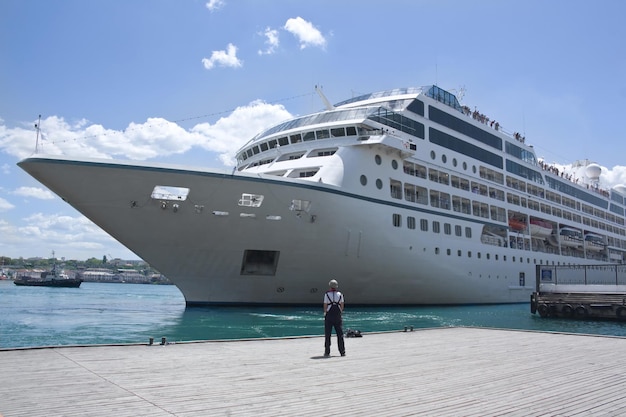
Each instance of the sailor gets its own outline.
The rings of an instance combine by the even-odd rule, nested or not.
[[[338,348],[341,356],[345,356],[345,349],[342,325],[342,313],[344,309],[344,304],[345,300],[342,293],[337,290],[338,286],[338,282],[333,279],[329,283],[330,288],[324,295],[323,307],[325,316],[325,349],[324,356],[329,358],[330,354],[332,327],[334,327],[337,338]]]

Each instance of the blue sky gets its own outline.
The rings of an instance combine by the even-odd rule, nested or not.
[[[15,163],[35,152],[35,124],[40,114],[44,153],[144,160],[221,168],[232,166],[235,151],[261,129],[290,117],[324,108],[313,87],[320,84],[332,103],[360,94],[392,88],[436,84],[448,90],[463,92],[462,103],[498,121],[508,132],[521,131],[545,161],[566,167],[576,160],[589,159],[603,166],[602,187],[626,183],[626,159],[623,118],[626,89],[626,3],[619,0],[580,1],[542,0],[507,1],[391,0],[383,2],[366,0],[270,1],[246,0],[135,0],[120,2],[97,0],[0,0],[0,256],[49,257],[53,249],[58,257],[79,259],[108,257],[137,258],[17,167]]]

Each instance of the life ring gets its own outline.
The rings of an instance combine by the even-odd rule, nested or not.
[[[626,318],[626,307],[618,307],[616,310],[616,316],[619,318]]]
[[[587,309],[585,306],[581,305],[579,305],[574,311],[575,316],[578,318],[583,318],[587,317],[588,313]]]
[[[536,295],[537,294],[533,293],[530,296],[530,303],[531,313],[534,314],[537,312],[537,308]]]
[[[540,316],[543,317],[548,317],[549,315],[549,308],[547,304],[546,304],[543,303],[538,305],[537,310]]]
[[[574,311],[573,307],[571,305],[567,304],[568,305],[564,305],[561,310],[561,314],[565,317],[571,317]]]

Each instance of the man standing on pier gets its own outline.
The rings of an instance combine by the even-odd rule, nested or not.
[[[338,282],[334,279],[329,282],[330,289],[324,294],[324,303],[323,305],[325,317],[325,349],[324,356],[329,358],[330,354],[332,327],[334,327],[337,338],[338,348],[341,356],[345,356],[345,349],[342,325],[342,313],[344,309],[344,303],[345,301],[342,293],[337,290],[338,286]]]

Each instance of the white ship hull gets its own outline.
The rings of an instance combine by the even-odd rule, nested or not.
[[[318,304],[330,277],[338,279],[353,304],[450,304],[526,302],[533,289],[534,265],[501,265],[497,270],[492,263],[479,259],[472,262],[465,257],[451,256],[442,263],[433,251],[443,243],[429,233],[409,232],[399,235],[388,228],[390,207],[385,201],[347,194],[332,186],[314,185],[301,181],[268,180],[248,175],[232,175],[219,172],[153,168],[109,161],[93,162],[41,157],[24,160],[19,165],[111,235],[174,282],[184,295],[188,304],[250,304],[259,303],[282,304]],[[276,274],[272,276],[241,275],[243,252],[248,249],[280,251]],[[174,184],[191,188],[189,202],[181,203],[177,213],[170,208],[164,209],[149,197],[155,184]],[[266,195],[262,210],[244,209],[237,204],[242,192]],[[311,212],[299,214],[289,208],[292,199],[304,197],[312,202]],[[464,253],[478,248],[479,242],[460,239],[456,246]],[[519,272],[525,272],[526,284],[519,286]],[[479,223],[467,222],[476,229],[476,240],[480,235]],[[241,213],[254,213],[257,217],[240,217]],[[267,220],[265,216],[280,216],[282,220]],[[196,212],[195,205],[205,205],[201,213]],[[228,212],[228,216],[216,215],[212,211]]]

